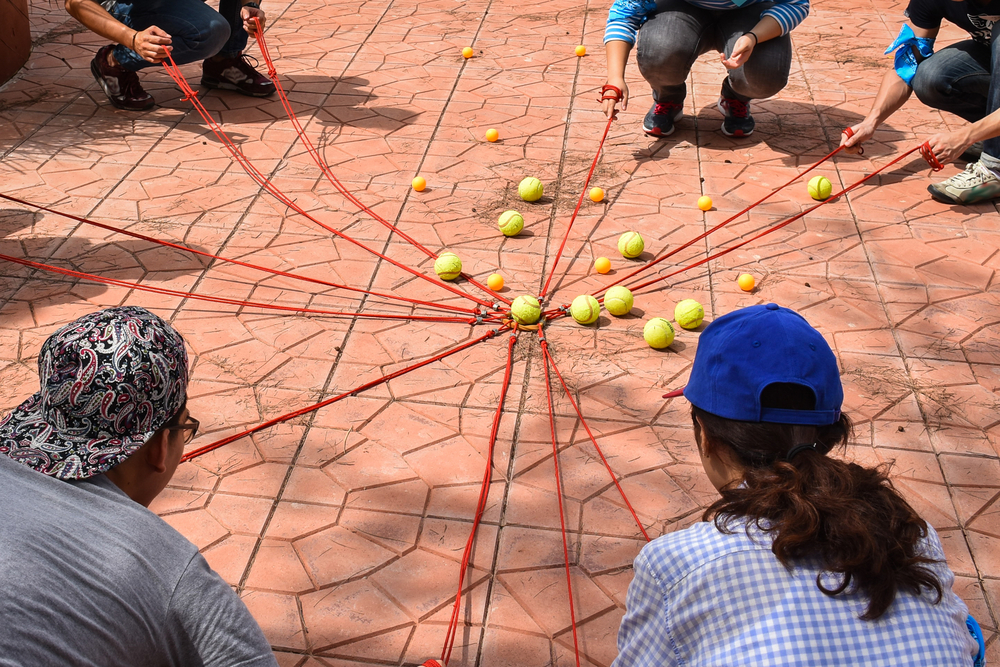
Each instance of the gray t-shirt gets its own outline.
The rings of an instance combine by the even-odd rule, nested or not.
[[[210,567],[191,542],[146,508],[134,502],[103,475],[85,481],[68,482],[50,478],[0,454],[0,667],[78,666],[82,667],[271,666],[277,664],[266,639],[245,605]]]

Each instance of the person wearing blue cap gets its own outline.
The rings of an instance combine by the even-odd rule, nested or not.
[[[183,339],[168,323],[142,308],[129,306],[93,312],[59,329],[44,342],[38,356],[41,389],[0,421],[0,623],[0,667],[88,666],[93,667],[150,666],[273,667],[277,664],[266,638],[244,604],[206,562],[195,545],[146,508],[170,480],[199,425],[187,409],[188,361]]]
[[[851,438],[851,420],[841,412],[843,391],[836,359],[826,340],[797,313],[772,303],[738,310],[714,321],[702,332],[684,397],[691,402],[695,439],[707,477],[722,496],[704,512],[704,521],[652,541],[637,556],[618,639],[619,654],[613,667],[653,667],[714,665],[823,666],[862,665],[972,666],[984,653],[967,628],[968,608],[952,591],[954,576],[947,565],[936,533],[891,486],[887,466],[868,468],[829,455]]]

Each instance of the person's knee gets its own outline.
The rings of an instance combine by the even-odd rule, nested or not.
[[[924,104],[933,108],[939,108],[952,94],[952,88],[951,83],[939,68],[935,67],[928,59],[918,66],[915,74],[910,84],[916,97]]]
[[[676,48],[668,41],[660,40],[641,40],[637,49],[637,61],[640,72],[648,81],[654,79],[662,85],[678,85],[686,81],[692,54]]]
[[[192,41],[192,61],[198,61],[218,54],[229,39],[231,31],[229,24],[221,15],[216,14],[200,25],[196,35]]]

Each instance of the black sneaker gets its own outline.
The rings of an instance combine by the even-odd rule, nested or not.
[[[125,69],[120,65],[111,66],[108,62],[108,56],[115,45],[107,45],[98,51],[91,63],[91,71],[96,80],[108,97],[112,105],[120,109],[132,111],[140,111],[152,108],[155,104],[153,97],[146,92],[140,84],[136,73]]]
[[[203,75],[201,81],[202,85],[211,88],[231,90],[253,97],[266,97],[272,95],[276,89],[274,83],[266,76],[257,71],[253,65],[249,62],[246,53],[230,58],[208,59],[203,62]]]
[[[755,122],[750,112],[749,104],[735,98],[728,98],[723,96],[719,98],[717,108],[725,116],[721,129],[724,134],[731,137],[748,137],[754,132]]]
[[[649,111],[644,118],[643,127],[644,132],[649,135],[659,137],[664,137],[672,134],[675,128],[675,123],[683,114],[683,105],[672,102],[666,102],[664,103],[654,103]]]

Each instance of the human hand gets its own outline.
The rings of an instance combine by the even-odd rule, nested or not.
[[[621,99],[617,101],[613,99],[604,99],[601,101],[602,109],[606,116],[610,118],[614,113],[619,102],[623,111],[627,110],[627,106],[629,97],[629,90],[627,85],[623,79],[612,79],[608,78],[607,85],[616,87],[621,90]],[[607,91],[610,93],[613,91]]]
[[[258,28],[257,22],[258,20],[260,29],[263,29],[266,21],[265,13],[259,8],[247,6],[241,7],[241,17],[243,21],[243,26],[247,33],[251,35],[256,36]],[[255,17],[257,21],[253,20]]]
[[[722,64],[728,69],[735,69],[746,63],[750,56],[756,45],[756,41],[752,34],[746,34],[737,39],[729,59],[722,53],[721,60]]]
[[[845,147],[845,152],[853,154],[863,154],[863,143],[872,137],[876,129],[875,123],[865,120],[849,128],[850,132],[846,131],[842,133],[840,145]]]
[[[169,52],[173,50],[171,46],[172,40],[169,34],[154,25],[144,30],[136,32],[131,47],[137,54],[145,60],[152,63],[159,63],[167,59]]]
[[[959,130],[954,132],[944,133],[940,133],[933,136],[926,142],[931,152],[941,165],[952,162],[962,154],[973,142],[968,136],[966,130]]]

